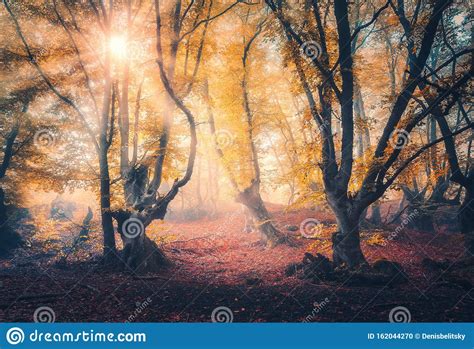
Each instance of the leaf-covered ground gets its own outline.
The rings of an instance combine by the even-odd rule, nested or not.
[[[0,321],[33,321],[33,314],[38,307],[47,306],[53,310],[57,322],[125,321],[144,322],[210,322],[213,309],[226,306],[231,311],[234,322],[365,321],[389,321],[390,311],[397,307],[406,307],[412,322],[474,321],[473,268],[458,270],[455,263],[463,257],[462,236],[458,233],[438,232],[424,233],[404,228],[394,239],[387,237],[397,226],[393,224],[390,228],[362,231],[363,250],[369,262],[384,258],[400,263],[408,274],[408,282],[398,285],[354,286],[349,280],[342,282],[317,282],[284,275],[289,264],[301,261],[305,252],[318,253],[331,257],[331,234],[335,229],[333,218],[330,214],[308,210],[289,212],[272,207],[279,227],[294,237],[295,246],[281,245],[269,250],[261,244],[259,233],[243,233],[243,217],[240,211],[226,212],[214,218],[205,218],[195,221],[169,223],[153,226],[148,233],[156,239],[174,262],[174,266],[158,274],[136,275],[132,273],[106,270],[96,260],[97,248],[86,244],[82,259],[73,259],[65,265],[58,264],[56,254],[33,247],[27,252],[21,252],[12,260],[3,260],[0,275]],[[314,239],[301,238],[299,231],[292,231],[306,218],[316,218],[321,224]],[[445,262],[445,269],[436,271],[425,269],[421,262],[426,258]]]

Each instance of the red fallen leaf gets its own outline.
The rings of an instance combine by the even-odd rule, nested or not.
[[[20,294],[33,282],[37,293],[48,293],[59,282],[66,291],[72,288],[78,280],[78,275],[88,275],[82,282],[102,291],[95,304],[91,304],[92,292],[74,289],[70,295],[74,301],[54,299],[49,305],[57,312],[59,321],[115,321],[122,322],[133,312],[134,308],[119,306],[119,303],[142,301],[152,293],[157,292],[151,304],[135,321],[209,321],[213,309],[218,306],[227,306],[239,313],[239,321],[299,321],[310,313],[311,309],[303,309],[290,297],[284,301],[289,294],[305,306],[321,300],[330,293],[337,292],[331,299],[331,309],[318,314],[318,320],[333,321],[350,320],[351,310],[354,316],[364,305],[360,303],[351,304],[352,301],[368,302],[376,295],[371,288],[354,288],[331,284],[314,286],[305,284],[295,277],[289,278],[284,275],[285,266],[293,262],[299,262],[312,242],[301,239],[301,245],[295,247],[279,246],[272,249],[265,249],[258,245],[259,233],[242,235],[240,217],[236,217],[224,226],[226,219],[196,221],[185,224],[177,223],[173,232],[178,240],[184,241],[195,238],[195,240],[167,245],[165,249],[174,248],[181,250],[181,254],[169,254],[180,258],[179,267],[163,272],[163,276],[172,280],[165,286],[163,280],[152,280],[144,282],[129,281],[130,276],[122,273],[98,272],[87,273],[73,266],[67,271],[52,270],[54,281],[45,275],[36,281],[37,271],[24,268],[10,279],[4,281],[5,298]],[[434,240],[432,234],[406,230],[398,238],[388,242],[386,248],[373,248],[362,242],[362,249],[366,252],[370,262],[383,258],[396,261],[402,264],[417,285],[424,290],[419,283],[428,283],[419,264],[426,255],[455,260],[462,248],[462,237],[458,234],[439,233]],[[303,210],[288,214],[281,211],[274,212],[277,221],[295,225],[305,218],[315,216],[321,220],[331,220],[331,216],[325,213]],[[31,321],[31,315],[38,304],[17,303],[7,314],[0,312],[0,319]],[[395,289],[383,293],[378,297],[390,296],[386,303],[397,301],[411,290]],[[380,308],[374,308],[365,319],[386,321]],[[256,277],[262,279],[262,283],[248,288],[243,283],[243,279]],[[468,308],[462,302],[459,307],[452,308],[456,320]],[[442,319],[445,310],[440,303],[439,312],[433,315]],[[431,314],[427,311],[422,311],[420,302],[409,307],[419,307],[416,313]],[[215,233],[220,225],[224,227],[219,234],[205,238],[210,232]],[[324,255],[331,257],[331,248],[321,250]],[[195,297],[210,284],[201,297]],[[250,291],[250,299],[241,294]],[[329,232],[325,232],[324,238],[330,238]],[[376,298],[377,303],[381,304],[385,301]],[[194,299],[192,306],[185,307]],[[441,302],[442,297],[437,297],[437,301]]]

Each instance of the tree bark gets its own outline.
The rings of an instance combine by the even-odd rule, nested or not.
[[[146,228],[145,224],[138,216],[126,211],[121,211],[114,215],[118,223],[118,231],[123,241],[122,259],[126,267],[137,273],[146,272],[155,272],[160,270],[167,266],[171,265],[171,263],[154,241],[148,238],[146,234]],[[136,224],[134,231],[126,222],[132,220],[136,222],[140,221],[142,224]],[[133,231],[133,235],[129,234]]]
[[[253,162],[255,169],[256,178],[254,178],[251,185],[247,188],[243,190],[240,189],[233,172],[229,165],[224,160],[223,164],[233,188],[237,192],[236,201],[246,206],[253,217],[259,230],[269,246],[274,246],[287,240],[275,227],[272,222],[272,217],[266,208],[260,194],[260,174],[256,149],[253,146]],[[215,136],[216,133],[214,117],[208,102],[209,126],[210,124],[211,133]],[[218,156],[222,161],[224,158],[224,154],[217,144],[214,137],[215,149]],[[207,82],[205,91],[207,99],[210,100]]]
[[[238,193],[237,200],[245,205],[254,217],[259,230],[266,239],[269,246],[274,246],[280,244],[286,240],[275,227],[272,222],[272,218],[265,206],[260,194],[260,188],[261,174],[257,148],[255,142],[254,126],[255,128],[254,115],[250,103],[248,87],[249,72],[248,65],[248,59],[252,45],[262,30],[263,23],[261,21],[252,37],[247,41],[243,51],[242,60],[243,73],[241,83],[243,102],[243,108],[246,116],[247,128],[247,133],[254,172],[254,179],[249,187]]]
[[[375,225],[380,225],[382,222],[381,214],[380,205],[379,201],[377,201],[372,204],[372,209],[370,221]]]
[[[474,255],[474,195],[474,183],[471,183],[471,186],[465,188],[465,196],[464,200],[459,209],[458,214],[458,219],[460,223],[461,227],[461,233],[464,234],[465,255],[468,259]]]
[[[105,263],[109,263],[115,260],[116,245],[115,240],[113,222],[111,213],[110,196],[110,183],[108,165],[107,154],[105,150],[100,155],[99,159],[100,161],[100,189],[101,219],[103,234],[103,254]]]
[[[4,202],[5,198],[4,190],[0,186],[0,257],[6,256],[14,249],[23,245],[23,240],[21,236],[9,226],[8,221],[7,206]]]
[[[278,229],[276,229],[272,222],[272,217],[266,208],[259,192],[258,186],[255,181],[250,187],[238,193],[237,197],[237,201],[241,203],[247,207],[254,218],[256,226],[270,247],[273,247],[286,241],[286,239]]]
[[[360,247],[360,232],[359,227],[360,215],[354,214],[349,214],[345,212],[335,211],[339,231],[333,234],[332,238],[333,250],[333,261],[336,266],[345,265],[350,268],[353,268],[367,263]]]
[[[410,189],[407,185],[402,185],[401,187],[405,195],[405,197],[408,203],[405,213],[409,216],[415,216],[417,219],[410,221],[408,226],[415,229],[428,232],[434,232],[434,225],[433,218],[436,208],[431,205],[425,198],[427,187],[426,187],[420,191],[417,182],[416,177],[413,181],[413,189]]]

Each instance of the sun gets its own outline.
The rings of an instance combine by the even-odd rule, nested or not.
[[[109,48],[112,55],[113,56],[117,59],[122,59],[126,57],[127,53],[127,41],[125,37],[121,36],[112,36],[110,39],[109,44]]]

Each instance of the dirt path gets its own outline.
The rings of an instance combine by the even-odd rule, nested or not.
[[[300,222],[309,217],[316,217],[326,225],[318,240],[300,239],[297,247],[281,246],[269,250],[263,247],[258,233],[244,233],[241,212],[229,212],[216,219],[202,219],[198,222],[168,223],[150,230],[152,238],[168,236],[168,241],[163,243],[163,248],[175,263],[173,267],[159,274],[140,276],[129,273],[109,272],[90,260],[60,268],[51,263],[36,263],[4,269],[0,274],[2,298],[0,302],[0,321],[32,321],[34,312],[40,305],[52,308],[57,321],[133,321],[137,322],[158,321],[210,321],[213,310],[221,306],[231,309],[233,321],[246,322],[272,321],[277,322],[299,322],[308,318],[312,321],[388,321],[390,311],[399,305],[409,309],[412,321],[473,321],[474,295],[472,290],[455,285],[444,285],[437,280],[429,277],[421,267],[421,260],[425,258],[457,260],[462,252],[459,234],[432,234],[413,232],[405,232],[395,240],[386,242],[387,247],[369,243],[371,234],[364,234],[363,249],[370,263],[382,257],[402,263],[410,278],[406,284],[394,288],[384,285],[369,287],[354,287],[345,282],[313,284],[307,281],[285,276],[285,269],[288,264],[300,261],[305,251],[322,253],[330,257],[330,234],[334,229],[330,216],[310,211],[288,213],[276,211],[276,218],[280,227],[291,225],[299,226]]]

